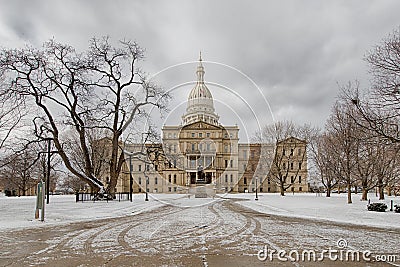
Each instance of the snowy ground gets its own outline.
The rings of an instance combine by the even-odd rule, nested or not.
[[[324,195],[310,194],[306,193],[293,195],[288,193],[286,196],[282,197],[278,194],[264,194],[259,194],[259,201],[254,200],[255,194],[232,194],[225,196],[231,198],[245,199],[249,201],[240,201],[238,203],[246,207],[262,213],[291,217],[311,219],[324,220],[341,223],[370,226],[386,228],[396,228],[400,229],[400,214],[388,211],[390,210],[390,201],[393,200],[394,204],[400,205],[400,197],[386,197],[386,199],[381,201],[373,194],[369,194],[368,197],[372,203],[377,202],[381,202],[386,203],[388,207],[387,211],[383,213],[367,211],[367,201],[360,201],[361,194],[352,194],[352,204],[347,204],[347,194],[333,194],[329,199]]]
[[[150,194],[150,201],[146,202],[143,194],[135,194],[133,202],[126,201],[94,202],[83,202],[76,203],[74,195],[60,196],[50,196],[50,204],[46,206],[46,218],[44,223],[34,219],[35,197],[5,197],[0,194],[0,230],[35,227],[46,225],[53,225],[92,220],[127,216],[155,209],[165,205],[171,205],[181,207],[192,207],[200,205],[205,205],[218,199],[194,199],[192,195],[190,199],[185,195],[179,194]],[[366,201],[360,201],[361,194],[353,194],[353,204],[346,204],[346,194],[333,194],[331,198],[327,198],[323,195],[309,194],[287,194],[284,198],[277,194],[271,194],[261,193],[258,201],[254,201],[254,194],[230,194],[220,195],[218,197],[245,200],[236,202],[245,207],[262,213],[290,217],[324,220],[343,223],[388,228],[400,228],[400,215],[389,211],[391,199],[396,204],[400,205],[400,197],[387,197],[384,201],[389,207],[386,213],[373,212],[366,210]],[[375,194],[369,194],[371,202],[379,202]]]
[[[365,204],[354,198],[354,204],[347,205],[343,196],[335,196],[330,199],[309,194],[282,197],[274,194],[262,194],[259,201],[255,202],[253,194],[231,194],[215,198],[201,199],[189,198],[185,195],[150,195],[150,201],[145,202],[143,194],[135,195],[134,202],[96,202],[74,203],[74,196],[51,196],[45,223],[33,220],[35,199],[31,197],[11,198],[0,198],[0,206],[3,216],[0,216],[0,266],[16,267],[23,266],[173,266],[217,266],[221,267],[242,266],[319,266],[324,265],[333,267],[362,266],[400,266],[400,229],[392,227],[387,230],[387,225],[396,225],[400,214],[388,213],[374,213],[366,211]],[[323,256],[321,261],[285,261],[271,258],[266,261],[260,261],[258,257],[260,250],[267,247],[276,251],[311,250]],[[372,262],[332,260],[320,252],[333,248],[360,252],[371,251]],[[383,226],[382,228],[327,222],[329,220],[352,222],[361,215],[365,217],[360,223]],[[395,257],[387,263],[374,260],[379,255]],[[338,241],[342,241],[346,245],[339,247]],[[262,214],[251,209],[261,210]],[[277,216],[263,213],[269,213],[284,216]],[[385,222],[379,217],[384,216]],[[314,209],[314,213],[308,210]]]

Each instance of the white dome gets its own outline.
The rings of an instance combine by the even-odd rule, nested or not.
[[[197,77],[197,82],[194,88],[190,92],[188,98],[188,104],[186,110],[186,114],[182,117],[184,125],[190,124],[199,121],[203,121],[214,125],[218,125],[219,116],[215,114],[215,112],[212,95],[210,91],[207,87],[204,82],[204,76],[205,72],[202,63],[201,55],[200,54],[199,64],[196,71]]]

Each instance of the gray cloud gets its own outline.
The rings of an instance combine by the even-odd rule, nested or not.
[[[127,1],[93,1],[48,1],[44,0],[30,1],[0,1],[0,37],[3,41],[2,46],[21,46],[25,41],[37,45],[52,37],[82,49],[86,47],[89,38],[95,35],[110,35],[113,39],[126,38],[137,40],[148,53],[142,67],[149,73],[155,73],[168,66],[183,62],[197,60],[199,50],[203,50],[203,59],[222,63],[235,67],[249,76],[262,90],[269,102],[277,119],[290,119],[300,123],[309,122],[317,126],[323,126],[338,92],[337,82],[343,84],[350,80],[359,79],[364,87],[368,86],[367,68],[363,58],[365,52],[398,26],[398,13],[400,2],[395,0],[371,1],[360,0],[352,1],[296,1],[292,0],[276,1]],[[230,70],[224,70],[206,63],[206,80],[228,86],[244,97],[261,118],[268,110],[252,84],[237,73]],[[156,78],[162,85],[168,88],[180,83],[195,80],[195,64],[189,64],[160,75]],[[176,102],[184,101],[191,86],[175,91]],[[219,102],[224,98],[218,88],[210,87]],[[230,115],[220,104],[221,112],[217,111],[222,117]],[[181,119],[176,115],[176,123]]]

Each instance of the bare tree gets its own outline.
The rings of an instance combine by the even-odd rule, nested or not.
[[[89,51],[90,65],[89,69],[93,75],[93,80],[87,85],[97,89],[97,94],[100,99],[100,104],[96,110],[96,116],[92,116],[93,124],[110,132],[111,152],[109,158],[109,169],[110,181],[108,191],[113,193],[124,162],[124,151],[120,149],[120,138],[122,134],[134,121],[141,118],[148,119],[148,107],[155,107],[162,111],[166,109],[166,103],[170,96],[167,93],[147,79],[143,72],[136,65],[136,61],[143,59],[143,50],[139,47],[137,43],[129,41],[120,41],[120,47],[115,48],[110,45],[108,36],[101,39],[92,38]]]
[[[353,119],[349,115],[353,107],[339,101],[337,101],[334,106],[331,114],[326,126],[326,130],[332,140],[330,141],[335,147],[335,150],[331,151],[336,163],[335,169],[335,173],[340,180],[343,181],[347,189],[347,202],[352,204],[351,190],[356,181],[356,177],[354,175],[354,171],[357,161],[355,160],[357,152],[357,140],[354,136],[354,132],[356,129],[356,124]]]
[[[400,149],[399,144],[395,143],[388,142],[380,139],[377,144],[374,172],[376,179],[377,186],[379,194],[379,199],[384,200],[384,189],[387,188],[388,190],[388,194],[390,195],[392,189],[394,189],[399,186],[399,181],[398,179],[400,174],[399,163]]]
[[[264,127],[262,133],[258,134],[262,141],[263,142],[275,145],[275,149],[273,159],[270,166],[268,175],[270,179],[278,185],[280,193],[283,197],[285,192],[288,188],[292,187],[295,181],[302,172],[302,168],[307,169],[306,163],[307,153],[306,145],[307,143],[306,138],[309,126],[299,127],[292,122],[288,121],[283,122],[278,122]]]
[[[45,43],[42,49],[30,47],[19,49],[3,49],[0,53],[0,72],[2,76],[2,88],[9,88],[1,92],[6,95],[21,98],[26,102],[37,107],[39,111],[32,121],[34,126],[34,133],[38,140],[51,138],[66,167],[70,172],[90,185],[94,191],[104,191],[104,185],[96,175],[89,142],[88,129],[100,128],[108,131],[107,135],[111,141],[111,153],[109,158],[110,170],[110,183],[106,191],[113,193],[124,161],[123,153],[119,152],[119,141],[122,134],[131,124],[138,120],[147,118],[146,107],[151,106],[163,109],[168,96],[159,88],[148,82],[137,66],[137,62],[143,57],[143,52],[137,44],[129,41],[121,41],[117,47],[111,45],[106,37],[101,39],[92,39],[88,50],[83,53],[77,53],[73,47],[51,41]],[[77,137],[77,142],[83,161],[75,161],[68,142],[68,131],[72,131]]]
[[[10,97],[8,94],[4,93],[4,90],[0,90],[0,149],[5,148],[6,142],[13,136],[11,132],[18,130],[24,126],[23,120],[26,116],[28,112],[27,108],[26,108],[22,99],[15,99],[14,97]]]
[[[27,149],[18,155],[11,155],[3,159],[2,166],[0,170],[0,175],[6,188],[14,189],[18,191],[18,196],[25,196],[28,190],[35,186],[38,180],[40,180],[40,166],[37,161],[37,152],[32,149]]]
[[[355,84],[351,94],[348,95],[348,99],[352,101],[361,115],[364,119],[361,125],[365,128],[372,130],[376,134],[381,137],[389,140],[393,142],[400,142],[399,124],[400,118],[400,30],[398,29],[389,35],[378,45],[368,52],[365,58],[369,65],[372,78],[372,87],[366,96],[362,96],[358,89],[358,84]]]
[[[326,133],[322,133],[314,136],[309,143],[311,159],[316,167],[318,173],[319,179],[325,188],[326,190],[326,197],[330,197],[333,189],[338,186],[339,180],[336,172],[337,170],[337,160],[334,156],[334,151],[336,150],[334,138],[330,135]]]

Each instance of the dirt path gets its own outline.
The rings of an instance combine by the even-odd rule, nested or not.
[[[202,206],[187,208],[171,206],[166,206],[151,212],[122,218],[70,224],[63,226],[5,232],[1,232],[0,257],[0,266],[164,266],[321,266],[321,261],[283,261],[276,257],[261,262],[257,257],[258,252],[263,248],[286,251],[288,254],[293,248],[299,251],[308,250],[320,251],[330,249],[338,249],[337,241],[342,239],[347,242],[346,250],[359,251],[370,250],[373,255],[391,255],[396,254],[397,260],[394,264],[400,267],[400,232],[382,229],[350,226],[307,220],[271,216],[248,210],[238,205],[232,200],[221,200]],[[324,266],[394,266],[387,263],[331,260],[325,254]]]

